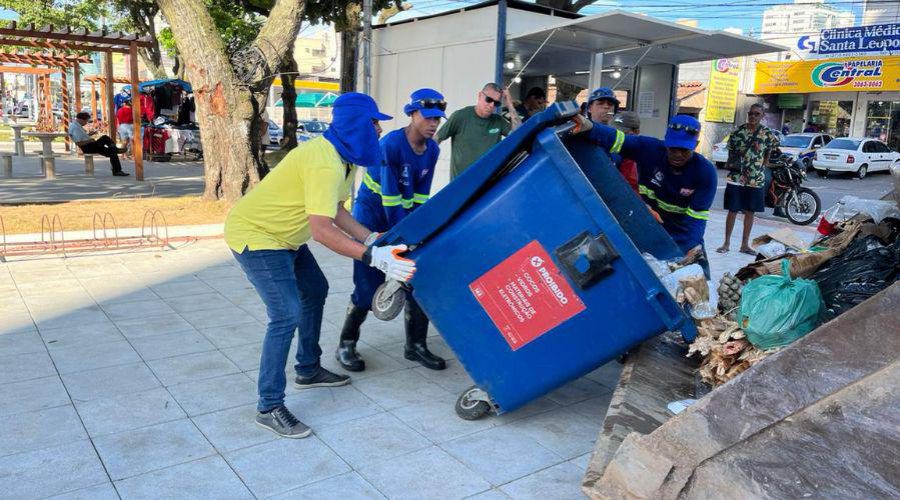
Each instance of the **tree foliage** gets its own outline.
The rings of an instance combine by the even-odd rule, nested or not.
[[[33,23],[37,26],[49,25],[96,30],[100,27],[100,20],[107,16],[109,10],[106,0],[73,0],[69,1],[47,0],[0,0],[0,7],[14,11],[18,14],[18,23],[23,24]]]

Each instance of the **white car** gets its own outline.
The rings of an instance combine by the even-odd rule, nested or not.
[[[886,144],[876,139],[864,138],[836,138],[815,153],[812,163],[817,172],[820,176],[825,177],[833,172],[853,172],[860,179],[864,178],[869,172],[888,171],[892,165],[900,165],[900,153],[890,150]]]
[[[724,168],[728,158],[727,142],[730,135],[729,134],[720,142],[713,145],[712,149],[712,153],[709,159],[712,161],[717,168]],[[784,140],[783,134],[779,131],[773,129],[773,131],[780,142]]]

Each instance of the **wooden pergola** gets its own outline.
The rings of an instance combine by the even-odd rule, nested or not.
[[[70,99],[66,71],[71,68],[77,75],[80,63],[87,63],[91,61],[89,57],[76,55],[58,55],[51,53],[34,53],[0,52],[0,64],[24,64],[29,66],[0,66],[0,88],[2,88],[2,73],[21,73],[38,75],[38,88],[41,92],[41,107],[45,119],[52,119],[52,108],[49,75],[55,72],[59,72],[63,74],[61,81],[63,125],[66,130],[71,120]],[[76,91],[76,109],[80,109],[80,93]],[[66,137],[66,150],[70,149],[70,139]],[[43,65],[46,69],[38,67]]]
[[[152,42],[149,38],[120,32],[109,32],[105,30],[90,33],[87,29],[60,28],[52,26],[37,27],[33,24],[20,26],[13,20],[7,25],[0,28],[0,45],[28,47],[47,50],[100,52],[104,54],[104,81],[106,108],[110,112],[106,117],[108,124],[108,134],[114,141],[116,137],[115,122],[110,111],[114,109],[113,96],[113,85],[114,81],[112,53],[128,54],[130,62],[129,81],[133,89],[138,89],[138,47],[150,47]],[[140,128],[141,120],[140,99],[132,99],[132,105],[135,128],[133,151],[135,164],[135,178],[140,181],[144,180],[142,146]],[[78,62],[73,65],[76,91],[75,108],[81,110],[80,93],[80,74]]]
[[[110,110],[106,109],[107,98],[106,95],[106,77],[102,75],[91,75],[83,79],[91,83],[91,92],[90,96],[91,108],[91,114],[94,120],[98,120],[98,109],[102,110],[102,116],[110,116]],[[124,84],[130,84],[131,82],[128,78],[120,77],[113,77],[113,83]],[[100,89],[100,105],[98,108],[97,95],[97,90],[98,85]]]

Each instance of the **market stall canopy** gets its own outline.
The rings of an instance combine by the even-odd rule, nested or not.
[[[301,94],[298,94],[295,100],[295,106],[302,108],[331,107],[338,96],[332,93],[305,93]],[[274,105],[277,107],[283,107],[283,103],[281,99]]]
[[[193,92],[190,83],[180,79],[159,79],[155,80],[140,82],[138,86],[140,91],[142,91],[148,88],[152,88],[166,84],[172,84],[180,86],[187,92],[189,93]],[[123,87],[130,89],[131,85],[127,85]]]
[[[647,16],[616,10],[583,18],[563,20],[533,32],[509,35],[506,49],[507,59],[513,59],[519,67],[537,54],[522,75],[573,75],[590,70],[592,57],[596,53],[604,53],[603,66],[624,68],[657,63],[678,64],[783,51],[781,46],[722,31],[709,31],[654,19]]]

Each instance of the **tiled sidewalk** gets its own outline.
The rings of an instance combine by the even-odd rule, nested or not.
[[[266,311],[221,241],[212,239],[167,252],[148,251],[68,258],[48,258],[0,264],[0,474],[4,498],[120,498],[464,498],[580,498],[580,481],[619,372],[615,362],[512,414],[469,422],[456,417],[452,404],[471,381],[437,334],[428,340],[435,351],[451,359],[448,370],[434,373],[402,358],[403,330],[399,319],[386,324],[371,318],[365,323],[361,348],[368,367],[347,387],[297,391],[289,386],[287,404],[316,434],[303,440],[281,439],[255,425],[256,373]],[[331,284],[322,339],[324,365],[337,370],[332,354],[352,285],[348,260],[314,248]]]
[[[360,350],[367,362],[367,371],[353,375],[352,386],[298,392],[289,386],[287,404],[316,434],[304,440],[282,439],[254,425],[257,368],[265,317],[264,307],[220,240],[206,240],[171,251],[132,252],[98,256],[20,260],[0,266],[0,483],[7,498],[203,498],[515,498],[566,499],[582,497],[579,485],[619,373],[615,361],[518,411],[473,422],[458,419],[452,408],[456,398],[472,382],[441,338],[432,332],[431,348],[451,360],[447,371],[432,372],[402,358],[403,330],[399,319],[386,324],[371,318],[365,323]],[[352,285],[349,261],[315,246],[314,251],[331,284],[322,337],[324,366],[339,371],[332,356]],[[725,215],[715,211],[706,234],[714,277],[752,260],[736,251],[722,256],[713,251],[721,242]],[[769,223],[757,225],[755,235],[778,227]]]

